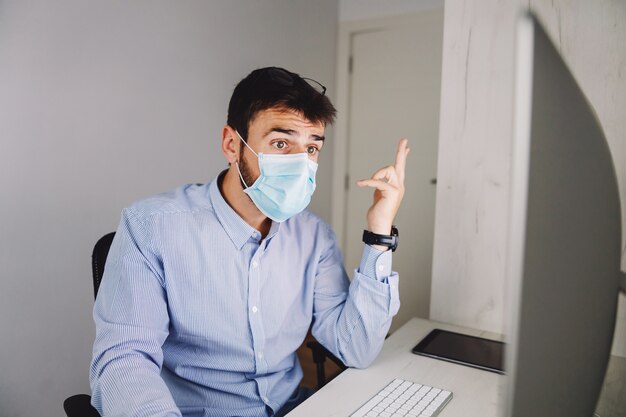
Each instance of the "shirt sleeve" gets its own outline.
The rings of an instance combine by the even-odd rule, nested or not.
[[[108,255],[104,276],[98,292],[94,309],[94,319],[96,326],[96,335],[90,372],[90,383],[92,390],[92,403],[102,416],[128,416],[181,417],[180,413],[160,373],[163,361],[162,345],[168,335],[169,318],[163,282],[162,267],[153,244],[153,235],[145,225],[130,209],[126,209]]]
[[[326,238],[327,249],[322,253],[318,264],[314,296],[314,319],[312,331],[315,338],[348,366],[362,368],[369,366],[379,353],[389,329],[393,317],[397,312],[400,306],[398,290],[398,274],[391,270],[391,251],[381,252],[365,244],[359,269],[355,270],[352,281],[348,280],[343,264],[343,260],[336,243],[334,233],[328,228]]]
[[[375,279],[381,282],[388,282],[388,278],[392,273],[391,267],[392,261],[392,251],[389,250],[385,251],[381,251],[372,247],[372,246],[365,244],[360,264],[358,271],[363,275],[372,279]]]

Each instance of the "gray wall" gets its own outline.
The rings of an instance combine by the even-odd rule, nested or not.
[[[618,178],[622,204],[623,236],[626,236],[626,99],[626,2],[619,0],[588,1],[584,0],[446,0],[445,15],[437,202],[431,307],[432,319],[503,333],[506,320],[507,306],[505,302],[505,246],[508,217],[510,162],[513,105],[514,45],[515,18],[522,9],[530,7],[540,18],[595,110],[609,142]],[[621,296],[613,354],[626,356],[626,298]],[[622,269],[626,271],[626,256],[622,256]]]
[[[268,65],[285,66],[327,84],[332,95],[334,88],[338,1],[277,0],[171,1],[0,1],[0,360],[0,417],[62,416],[62,400],[75,393],[88,392],[88,369],[94,332],[92,318],[91,249],[98,237],[116,228],[121,208],[135,200],[189,182],[206,182],[226,166],[219,148],[221,129],[225,121],[227,104],[234,85],[252,69]],[[330,171],[332,156],[331,148],[321,156],[320,185],[311,208],[330,219]]]

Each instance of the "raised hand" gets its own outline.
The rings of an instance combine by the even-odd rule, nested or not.
[[[393,221],[402,201],[405,189],[404,184],[406,160],[409,152],[408,143],[408,139],[401,139],[398,145],[395,164],[384,167],[375,172],[370,179],[357,180],[357,185],[361,187],[371,187],[375,189],[373,197],[373,203],[367,212],[367,218],[368,228],[371,232],[384,235],[390,234],[391,228]]]

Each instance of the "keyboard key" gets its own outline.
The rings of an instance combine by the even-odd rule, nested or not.
[[[377,405],[382,401],[383,397],[379,396],[380,395],[376,395],[373,397],[357,411],[358,412],[352,415],[355,416],[365,416],[367,412]]]
[[[403,380],[398,379],[394,379],[388,386],[394,387],[394,388],[402,384]]]

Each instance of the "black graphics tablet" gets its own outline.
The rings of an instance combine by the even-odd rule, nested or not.
[[[421,341],[412,349],[413,353],[456,363],[498,373],[503,374],[503,363],[504,343],[497,341],[487,339],[438,329],[434,329]]]

